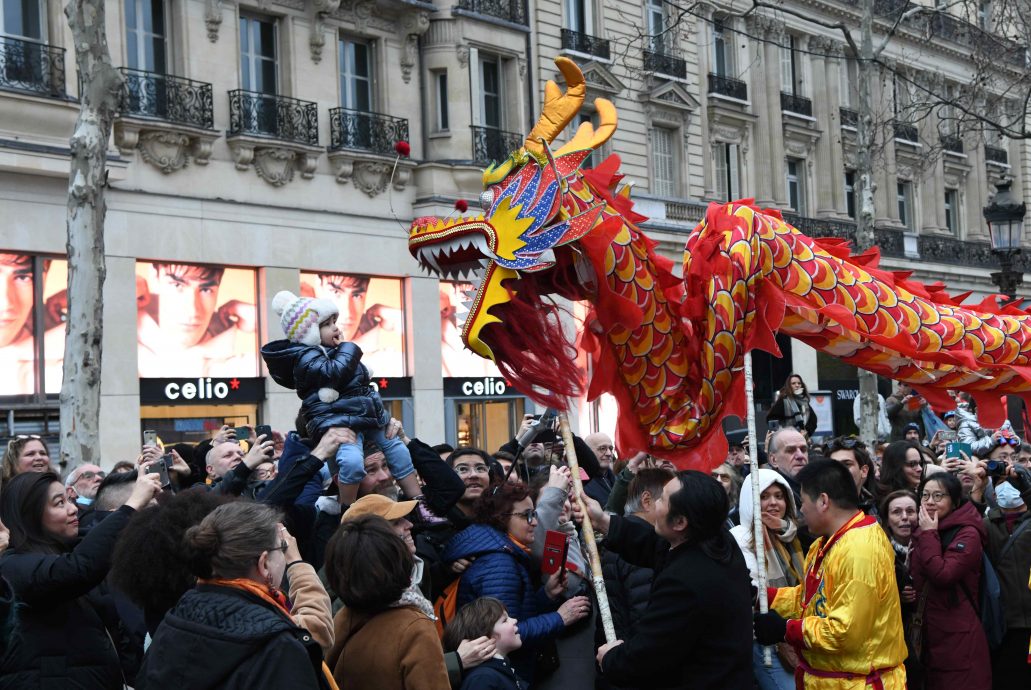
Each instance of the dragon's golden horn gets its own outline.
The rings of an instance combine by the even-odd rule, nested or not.
[[[556,159],[568,153],[589,148],[596,149],[606,142],[613,134],[617,127],[617,113],[614,105],[606,99],[598,98],[594,102],[599,118],[599,124],[596,130],[589,121],[582,123],[573,138],[554,153]]]
[[[554,81],[549,80],[545,87],[545,97],[541,115],[537,123],[525,139],[525,150],[540,156],[545,154],[540,142],[541,138],[550,143],[558,136],[579,111],[586,93],[586,85],[582,72],[572,60],[564,57],[556,57],[555,62],[565,79],[567,88],[564,94]]]

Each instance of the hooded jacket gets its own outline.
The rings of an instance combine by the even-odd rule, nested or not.
[[[382,427],[390,420],[378,394],[371,388],[369,371],[361,362],[362,350],[354,343],[346,342],[332,348],[314,347],[279,339],[261,347],[261,354],[274,381],[282,386],[295,390],[302,401],[302,409],[310,436],[317,440],[331,427],[346,427],[359,431]]]
[[[442,556],[442,562],[449,563],[462,558],[476,557],[461,577],[457,595],[457,606],[461,607],[479,597],[487,596],[499,599],[504,605],[510,617],[518,619],[523,647],[510,655],[510,660],[523,680],[531,681],[535,656],[541,642],[555,638],[564,628],[562,617],[555,611],[558,603],[549,601],[542,588],[535,587],[530,574],[532,565],[529,555],[502,533],[487,525],[473,524],[455,536],[448,544]]]
[[[975,414],[964,405],[958,405],[955,411],[959,421],[956,431],[959,442],[968,443],[971,447],[972,454],[981,455],[990,451],[994,446],[994,441],[991,434],[980,425]]]
[[[804,555],[798,538],[797,517],[797,510],[792,490],[787,480],[775,470],[761,468],[759,471],[760,495],[774,484],[780,486],[785,496],[786,508],[784,519],[789,523],[785,530],[775,535],[781,542],[789,558],[795,553],[798,568],[804,567]],[[738,505],[740,513],[740,524],[730,530],[742,552],[751,577],[752,584],[758,587],[758,564],[753,524],[754,516],[752,481],[748,479],[742,483]],[[799,582],[795,580],[769,586],[791,586]],[[772,577],[769,560],[767,557],[767,572]],[[799,576],[805,576],[802,571]]]
[[[245,690],[292,688],[328,688],[322,667],[322,652],[318,644],[307,631],[295,625],[291,619],[254,595],[236,588],[214,585],[199,585],[184,595],[158,628],[137,677],[136,690]]]
[[[927,598],[924,616],[924,663],[928,688],[964,688],[968,690],[990,690],[992,683],[988,643],[976,607],[979,600],[979,583],[982,567],[982,554],[987,535],[981,518],[973,503],[967,501],[938,522],[938,530],[920,530],[916,533],[911,553],[911,570],[917,592]],[[941,533],[958,528],[947,549],[942,552]]]

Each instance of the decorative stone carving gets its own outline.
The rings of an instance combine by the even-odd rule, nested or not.
[[[270,142],[264,139],[245,136],[235,136],[226,140],[237,169],[243,171],[253,166],[257,175],[270,184],[277,187],[284,185],[292,180],[296,171],[300,171],[302,179],[313,179],[319,156],[325,149],[282,141]]]
[[[520,79],[525,79],[527,71],[527,61],[521,57],[517,59],[517,68]]]
[[[826,36],[811,36],[809,39],[809,50],[820,55],[814,57],[822,56],[825,57],[833,55],[838,48],[837,42]]]
[[[197,165],[206,165],[212,153],[213,143],[219,136],[218,131],[201,129],[174,123],[119,116],[115,121],[113,129],[115,143],[122,155],[128,157],[138,148],[142,160],[155,167],[166,175],[186,167],[191,157]]]
[[[292,180],[294,175],[294,160],[296,156],[296,152],[278,148],[269,148],[265,149],[256,149],[254,153],[253,162],[256,173],[262,179],[276,187],[282,186]]]
[[[424,12],[411,12],[404,15],[401,23],[405,38],[404,49],[400,62],[403,81],[410,84],[413,67],[417,64],[418,55],[418,45],[419,37],[429,29],[430,23],[428,13]]]
[[[312,7],[311,28],[309,40],[309,45],[313,62],[317,64],[321,61],[323,49],[325,45],[326,19],[340,8],[340,0],[312,0]]]
[[[190,138],[184,134],[172,132],[160,132],[145,132],[140,137],[139,149],[142,159],[157,168],[164,174],[169,174],[185,167],[189,161],[188,155]]]
[[[468,45],[458,44],[460,45],[456,45],[456,52],[458,61],[460,68],[464,69],[468,67],[470,56],[470,49]]]
[[[205,7],[205,23],[208,37],[210,42],[215,43],[218,39],[219,29],[222,22],[222,4],[221,0],[207,0]]]
[[[353,21],[358,32],[363,33],[367,31],[370,19],[375,8],[375,2],[371,0],[357,0],[353,6]]]
[[[404,190],[411,178],[411,174],[415,164],[407,160],[397,161],[396,165],[389,157],[365,152],[341,150],[329,152],[328,156],[338,183],[345,184],[353,182],[356,188],[372,198],[386,191],[391,181],[391,174],[393,171],[393,188],[398,191]]]
[[[760,36],[773,40],[779,39],[785,33],[785,26],[784,22],[763,14],[755,13],[748,18],[749,25],[752,30],[760,34]]]

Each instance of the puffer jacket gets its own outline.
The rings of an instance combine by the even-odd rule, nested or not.
[[[994,445],[991,433],[980,425],[975,414],[968,409],[966,405],[958,405],[955,411],[959,420],[957,432],[958,441],[970,444],[973,455],[981,455],[990,451]]]
[[[261,354],[274,381],[282,386],[295,390],[302,401],[302,409],[310,436],[317,440],[331,427],[347,427],[357,432],[381,427],[390,421],[378,393],[371,388],[369,370],[361,363],[362,351],[355,343],[346,342],[329,349],[298,344],[287,340],[276,340],[261,347]],[[332,391],[340,396],[332,400],[328,391]]]
[[[1031,523],[1031,511],[1024,512],[1013,526],[1013,533],[1024,526],[1013,542],[1009,544],[1011,535],[1004,515],[1000,509],[994,507],[989,510],[984,522],[988,534],[987,552],[999,578],[1005,618],[1007,629],[1031,629],[1031,590],[1028,586],[1027,576],[1031,569]],[[1031,505],[1031,488],[1021,494],[1026,505]]]
[[[559,602],[550,602],[542,588],[536,586],[531,577],[532,564],[529,556],[505,535],[487,525],[473,524],[455,536],[448,544],[442,556],[443,562],[449,563],[461,558],[476,558],[461,577],[457,595],[457,606],[460,607],[479,597],[487,596],[499,599],[505,606],[509,616],[517,619],[523,646],[509,657],[523,681],[532,681],[535,656],[542,642],[556,638],[564,627],[562,618],[555,610]]]
[[[632,565],[613,551],[605,550],[601,558],[604,578],[617,639],[629,640],[634,636],[636,625],[647,608],[654,571],[650,568]],[[647,521],[632,515],[625,518],[628,522],[647,525]]]
[[[284,613],[252,594],[235,588],[216,585],[198,585],[196,589],[187,592],[159,626],[137,677],[136,690],[249,690],[291,688],[328,688],[328,682],[323,672],[323,655],[319,645],[306,630],[299,627]]]
[[[938,530],[919,530],[915,535],[910,556],[910,566],[917,592],[927,598],[924,616],[924,635],[923,639],[926,686],[929,690],[960,688],[972,690],[990,690],[992,683],[988,643],[976,608],[978,600],[983,548],[988,536],[976,507],[968,500],[938,522]],[[942,549],[941,534],[959,527],[944,553]]]

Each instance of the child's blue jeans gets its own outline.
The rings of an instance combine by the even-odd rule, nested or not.
[[[366,474],[364,467],[364,436],[368,435],[383,451],[389,468],[394,479],[401,480],[413,473],[414,468],[409,451],[399,437],[387,438],[382,427],[361,432],[356,431],[356,443],[346,443],[340,445],[336,454],[336,460],[338,464],[338,482],[343,485],[359,484]]]

